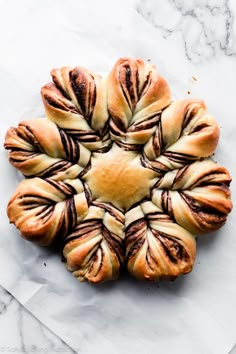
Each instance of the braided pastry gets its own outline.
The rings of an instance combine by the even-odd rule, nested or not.
[[[215,150],[219,139],[219,128],[214,118],[209,114],[203,101],[198,99],[172,101],[167,81],[160,76],[154,66],[139,59],[121,58],[117,62],[106,79],[81,67],[54,69],[51,73],[53,82],[44,86],[41,91],[46,114],[46,118],[38,118],[20,122],[18,127],[9,129],[6,135],[5,146],[9,153],[9,162],[27,178],[21,182],[9,202],[7,212],[10,221],[20,230],[22,237],[45,246],[60,241],[63,257],[69,271],[81,281],[86,280],[96,283],[118,278],[121,270],[126,267],[130,274],[141,279],[157,280],[162,278],[171,279],[191,271],[194,264],[196,253],[195,235],[215,230],[223,225],[232,208],[229,189],[231,178],[227,170],[213,161],[211,157]]]

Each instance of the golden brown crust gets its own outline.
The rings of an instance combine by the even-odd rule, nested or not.
[[[124,216],[122,213],[115,208],[102,203],[94,203],[94,205],[89,208],[89,211],[82,223],[78,224],[72,233],[65,238],[65,245],[63,250],[63,254],[67,262],[67,268],[81,281],[88,280],[91,282],[103,282],[107,280],[113,280],[118,278],[120,270],[124,260],[123,238]]]
[[[45,246],[50,244],[58,237],[62,239],[76,226],[78,222],[84,218],[88,210],[88,205],[83,185],[78,179],[72,180],[65,180],[64,182],[38,178],[23,180],[19,185],[14,194],[8,203],[7,212],[10,222],[14,224],[21,232],[22,237],[28,240],[33,241]]]
[[[127,266],[130,273],[136,277],[141,279],[156,280],[163,278],[173,278],[191,271],[194,263],[196,252],[196,245],[194,236],[177,224],[173,222],[168,215],[162,213],[160,209],[156,207],[150,202],[145,202],[130,211],[126,215],[126,234],[125,238],[126,246],[126,254]]]
[[[170,91],[166,80],[159,75],[156,69],[153,65],[146,63],[140,59],[122,58],[116,62],[107,79],[108,101],[108,109],[111,117],[110,124],[111,137],[116,141],[120,141],[125,144],[129,145],[138,144],[144,144],[150,138],[154,131],[156,124],[159,119],[161,110],[170,104]]]
[[[84,68],[80,67],[73,68],[66,67],[59,69],[54,69],[51,73],[53,81],[41,88],[41,93],[47,117],[53,121],[61,128],[67,132],[68,131],[75,136],[83,145],[91,150],[97,150],[109,146],[110,142],[106,127],[108,119],[108,114],[106,100],[106,92],[105,81],[98,75],[90,72]]]
[[[152,192],[152,200],[163,212],[167,213],[180,225],[195,234],[203,233],[215,230],[222,226],[225,223],[226,219],[232,208],[231,195],[229,187],[231,181],[231,177],[226,169],[211,160],[208,159],[203,161],[198,161],[183,168],[166,174],[158,182]]]
[[[23,174],[28,177],[30,176],[49,177],[56,179],[75,178],[87,165],[90,160],[91,152],[87,149],[74,138],[62,130],[53,122],[46,118],[38,118],[20,122],[17,128],[11,127],[6,134],[4,147],[9,151],[9,161]]]
[[[131,151],[126,151],[115,145],[106,153],[102,154],[97,154],[92,158],[91,167],[84,177],[84,179],[91,191],[93,199],[103,202],[112,202],[117,208],[126,210],[136,203],[145,198],[150,196],[150,188],[154,183],[154,179],[157,175],[151,170],[143,167],[140,161],[139,155],[135,152]]]
[[[167,82],[158,73],[154,66],[139,59],[122,58],[116,62],[106,80],[82,67],[53,69],[51,73],[53,81],[42,88],[42,96],[47,117],[20,122],[17,128],[10,128],[7,133],[4,146],[9,151],[9,162],[28,178],[20,184],[9,202],[7,210],[10,221],[15,224],[24,238],[45,245],[59,240],[67,267],[77,279],[96,283],[118,278],[121,269],[125,264],[130,273],[140,279],[156,280],[162,278],[171,279],[191,271],[194,263],[196,252],[195,234],[212,231],[223,225],[232,207],[229,185],[231,181],[228,171],[208,158],[215,151],[219,137],[219,128],[214,118],[209,114],[203,101],[198,99],[180,100],[170,103],[170,92]]]
[[[213,116],[208,113],[204,101],[197,99],[189,99],[185,100],[179,100],[174,102],[162,112],[161,119],[152,138],[146,145],[144,149],[145,156],[151,161],[150,167],[156,170],[160,169],[166,171],[181,167],[195,160],[210,156],[215,150],[219,139],[219,127]]]

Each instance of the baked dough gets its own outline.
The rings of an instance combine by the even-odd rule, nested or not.
[[[63,257],[68,269],[81,281],[86,280],[96,283],[118,278],[122,268],[127,268],[131,275],[141,279],[157,280],[162,278],[171,279],[191,271],[194,264],[196,249],[195,235],[216,230],[224,224],[232,206],[229,187],[231,180],[228,170],[211,160],[219,139],[219,129],[214,117],[209,114],[203,101],[198,99],[188,99],[171,102],[170,90],[166,80],[159,75],[155,66],[140,59],[120,58],[105,79],[81,67],[54,69],[51,73],[53,82],[46,85],[41,90],[46,116],[20,122],[17,128],[11,127],[6,134],[5,147],[9,152],[9,162],[27,178],[20,183],[8,204],[7,213],[10,221],[20,230],[22,237],[45,246],[60,241]]]

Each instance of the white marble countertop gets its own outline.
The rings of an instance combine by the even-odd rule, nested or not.
[[[53,333],[39,321],[30,313],[10,294],[2,287],[0,285],[0,326],[1,330],[0,337],[0,353],[16,353],[18,354],[25,353],[29,354],[34,353],[52,354],[57,353],[66,353],[71,354],[76,352],[72,349]],[[236,345],[232,349],[229,354],[236,354]],[[198,354],[204,354],[203,352]],[[166,354],[170,353],[162,353]]]
[[[8,292],[4,288],[0,286],[0,326],[1,330],[0,337],[0,353],[14,353],[18,354],[25,353],[41,353],[45,354],[52,353],[69,353],[67,354],[76,353],[74,351],[39,321],[30,313]]]
[[[183,0],[131,0],[127,1],[133,10],[143,23],[143,27],[156,32],[157,38],[161,38],[168,46],[173,47],[181,53],[181,56],[186,63],[190,63],[203,73],[206,72],[212,63],[222,72],[225,70],[226,57],[234,61],[234,65],[236,70],[236,42],[235,38],[236,30],[236,23],[235,19],[236,11],[236,2],[233,0],[195,0],[191,1]],[[76,353],[71,348],[42,324],[31,314],[10,294],[0,285],[0,353]],[[4,2],[0,1],[1,7],[1,11],[4,15]],[[236,354],[236,345],[229,354]],[[122,20],[119,27],[122,32]],[[189,90],[191,90],[192,83],[189,83]],[[236,328],[235,330],[235,344],[236,342]]]

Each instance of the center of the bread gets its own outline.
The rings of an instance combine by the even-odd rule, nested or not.
[[[91,168],[84,177],[84,179],[87,183],[91,191],[93,199],[103,202],[109,202],[116,206],[125,210],[149,195],[151,186],[155,175],[153,171],[143,167],[140,161],[140,157],[136,152],[130,151],[125,151],[114,144],[111,150],[106,153],[97,153],[92,157]]]

